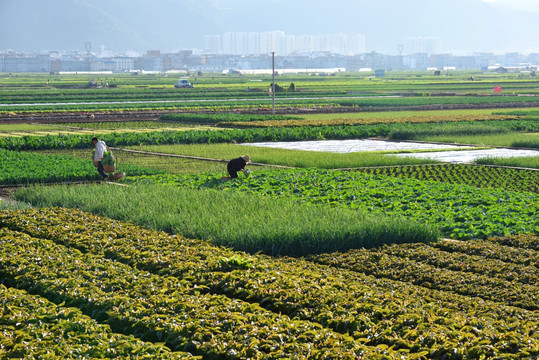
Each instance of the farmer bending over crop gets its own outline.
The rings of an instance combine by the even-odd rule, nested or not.
[[[238,177],[237,171],[242,171],[246,173],[248,172],[245,170],[245,166],[250,162],[250,158],[247,154],[243,156],[229,161],[227,165],[227,169],[230,176],[228,179],[234,179]]]
[[[91,140],[95,148],[95,152],[93,160],[97,167],[98,171],[101,176],[103,181],[107,180],[108,178],[107,174],[104,170],[103,163],[102,164],[103,157],[107,149],[106,143],[104,141],[100,141],[97,137],[93,137],[92,140]]]

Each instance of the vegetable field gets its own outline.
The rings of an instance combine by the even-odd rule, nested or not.
[[[421,180],[452,183],[453,184],[465,184],[477,187],[492,188],[501,188],[512,191],[526,191],[539,193],[539,172],[523,168],[519,168],[479,166],[466,164],[442,164],[438,165],[426,165],[391,167],[380,167],[359,169],[358,171],[369,173],[376,175],[384,175]]]
[[[66,182],[89,180],[96,180],[101,179],[92,163],[87,160],[86,161],[70,156],[55,155],[45,156],[37,154],[18,152],[0,149],[0,156],[3,160],[0,164],[0,185],[9,184],[26,184],[43,183]],[[118,171],[124,171],[134,175],[147,175],[151,174],[162,173],[163,171],[147,169],[127,164],[122,164],[118,167]],[[89,159],[89,152],[86,158]]]
[[[539,108],[537,79],[455,71],[455,75],[438,76],[422,73],[387,73],[383,80],[354,73],[339,73],[332,77],[278,76],[280,85],[294,82],[294,91],[276,94],[276,115],[271,115],[267,75],[199,75],[194,89],[173,89],[174,79],[157,74],[120,74],[107,80],[109,88],[88,88],[88,75],[3,74],[0,85],[0,359],[231,359],[476,360],[539,360],[539,181],[538,160]],[[392,140],[392,144],[422,141],[421,147],[375,149],[371,141],[365,151],[338,153],[247,146],[243,143],[359,139]],[[430,142],[467,150],[507,147],[526,151],[527,157],[481,159],[463,165],[393,155],[432,150]],[[91,158],[93,136],[105,141],[116,158],[118,176],[102,182]],[[227,161],[248,154],[252,161],[236,180],[228,180]],[[503,94],[492,94],[493,86],[502,86]]]
[[[410,245],[396,245],[378,250],[364,250],[332,256],[324,255],[307,259],[278,259],[236,252],[200,241],[176,237],[72,210],[50,208],[41,210],[4,211],[0,213],[1,275],[5,283],[63,306],[75,306],[116,330],[120,329],[148,341],[164,342],[170,349],[208,358],[274,358],[285,356],[296,358],[364,358],[368,359],[429,358],[451,359],[478,358],[532,359],[539,355],[539,336],[535,325],[539,321],[534,298],[537,294],[537,238],[520,236],[482,241],[493,250],[476,256],[467,253],[481,245],[476,242],[462,243],[453,247],[453,242],[419,246],[420,253]],[[396,269],[384,276],[373,277],[361,258],[378,262],[375,268]],[[424,277],[411,280],[413,276],[391,264],[417,269]],[[507,280],[509,268],[526,276]],[[474,287],[484,288],[488,297],[474,291]],[[433,261],[438,263],[435,272],[430,271]],[[329,263],[323,268],[317,263]]]
[[[141,176],[137,180],[144,182],[167,183],[172,185],[210,188],[257,193],[267,196],[287,197],[302,202],[324,206],[340,207],[365,213],[404,217],[423,223],[436,224],[444,236],[456,239],[467,239],[526,233],[539,234],[538,193],[509,191],[499,188],[483,189],[472,186],[430,181],[420,181],[413,179],[373,175],[347,171],[323,171],[311,170],[282,170],[260,171],[240,182],[222,183],[216,175],[158,175],[154,177]],[[507,217],[508,213],[516,216]]]

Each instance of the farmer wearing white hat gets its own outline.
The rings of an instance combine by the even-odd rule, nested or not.
[[[242,171],[246,173],[248,172],[245,170],[245,166],[250,163],[250,158],[247,154],[238,158],[229,161],[227,165],[227,170],[230,176],[230,179],[234,179],[238,177],[237,171]]]
[[[93,161],[97,168],[99,173],[104,181],[108,179],[108,175],[107,174],[104,170],[103,163],[102,164],[103,157],[107,149],[106,143],[104,141],[100,141],[97,137],[93,137],[92,140],[91,140],[95,148],[95,152]]]

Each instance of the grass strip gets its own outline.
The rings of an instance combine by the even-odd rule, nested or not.
[[[293,150],[231,144],[176,144],[174,145],[155,145],[133,146],[127,148],[138,150],[142,148],[145,151],[182,155],[199,156],[216,159],[230,159],[249,154],[253,162],[260,164],[279,165],[303,168],[338,169],[371,166],[383,166],[432,163],[437,161],[426,159],[413,159],[381,154],[380,152],[365,152],[331,153],[319,151],[309,151]],[[221,171],[226,172],[226,165],[221,165]]]
[[[353,118],[349,117],[344,118],[338,115],[334,115],[331,119],[323,118],[314,119],[307,116],[301,119],[255,120],[246,123],[241,121],[220,124],[221,126],[246,127],[285,127],[308,126],[335,126],[346,125],[350,126],[357,125],[380,124],[409,123],[429,123],[475,121],[508,120],[520,119],[520,117],[512,115],[481,115],[477,114],[469,115],[425,115],[386,117],[376,117],[364,116],[360,113]]]
[[[226,163],[214,161],[208,161],[188,158],[172,157],[139,153],[135,153],[118,149],[113,149],[114,156],[120,166],[130,165],[146,169],[152,169],[159,173],[164,171],[173,174],[191,174],[203,172],[222,172],[224,176],[226,169]],[[73,149],[71,150],[47,150],[37,151],[41,154],[54,155],[66,155],[76,157],[87,161],[89,151],[86,149]],[[132,173],[125,170],[126,176],[136,176],[136,173]],[[205,145],[208,147],[214,146],[212,145]]]
[[[528,168],[539,169],[539,156],[535,156],[531,157],[515,157],[509,158],[491,157],[481,158],[476,160],[475,163],[479,164],[488,165],[504,166],[519,167]],[[536,185],[539,186],[539,182],[536,182]]]
[[[159,120],[174,123],[176,122],[181,123],[210,124],[229,123],[233,123],[237,122],[242,123],[258,122],[259,121],[263,122],[267,121],[271,122],[275,121],[296,120],[302,119],[297,116],[272,115],[246,114],[224,113],[208,113],[204,114],[190,113],[181,113],[179,114],[165,114],[159,117]]]
[[[446,135],[430,135],[415,139],[427,141],[446,143],[469,144],[474,144],[478,146],[483,146],[487,145],[491,146],[508,147],[534,149],[539,148],[537,132],[530,133],[518,132],[513,132],[509,133],[503,133],[468,135],[469,134]]]

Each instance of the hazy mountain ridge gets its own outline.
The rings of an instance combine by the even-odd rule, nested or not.
[[[10,49],[24,51],[83,49],[85,41],[91,41],[95,51],[102,45],[116,52],[128,50],[145,51],[151,49],[171,51],[183,48],[203,47],[205,34],[218,34],[228,31],[264,31],[281,30],[288,34],[359,33],[366,35],[367,50],[385,53],[396,53],[396,48],[405,36],[433,36],[442,38],[442,51],[508,51],[539,52],[537,41],[539,34],[539,13],[509,10],[480,0],[456,0],[449,2],[442,0],[409,0],[405,2],[396,2],[392,0],[379,0],[374,3],[355,0],[339,0],[332,2],[333,6],[320,5],[310,0],[159,0],[52,0],[48,2],[40,0],[0,0],[0,33],[4,34],[0,39],[0,50]]]

